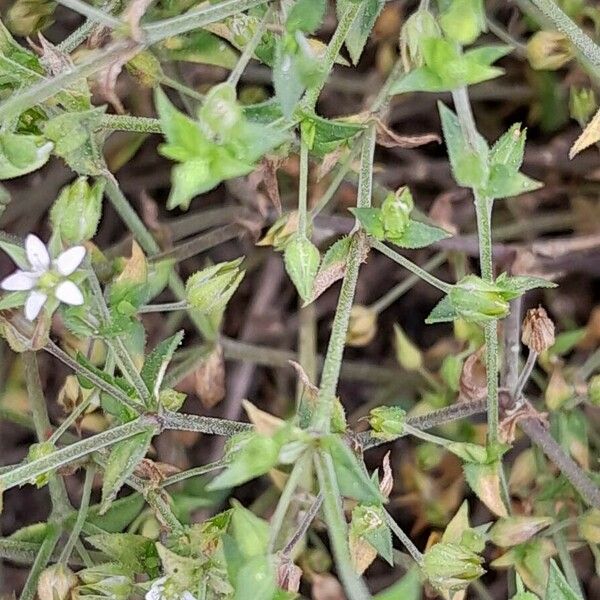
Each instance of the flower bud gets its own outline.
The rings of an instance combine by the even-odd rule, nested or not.
[[[539,31],[532,36],[527,43],[527,58],[532,68],[536,70],[555,70],[559,69],[571,60],[574,55],[571,44],[567,36],[561,33],[554,31]]]
[[[79,577],[84,584],[73,591],[73,600],[85,599],[87,597],[103,597],[110,598],[114,600],[127,600],[131,597],[134,585],[133,580],[132,573],[122,566],[115,563],[103,563],[77,572]]]
[[[403,368],[408,371],[418,371],[422,368],[423,362],[422,354],[419,348],[408,338],[403,330],[399,325],[395,324],[394,327],[394,343],[396,359]]]
[[[510,547],[518,545],[527,541],[543,529],[552,524],[553,520],[551,517],[515,516],[498,519],[489,531],[489,539],[496,545],[502,547]]]
[[[600,544],[600,510],[593,508],[582,515],[577,521],[579,535],[588,542],[592,544]]]
[[[375,337],[377,330],[377,313],[368,307],[360,305],[354,305],[351,310],[349,323],[346,341],[349,346],[360,347],[368,345]]]
[[[466,588],[469,583],[483,575],[485,571],[481,566],[483,559],[477,554],[458,544],[442,542],[432,546],[424,553],[422,570],[424,574],[434,587],[442,591],[456,591]]]
[[[402,58],[406,71],[423,66],[424,60],[421,44],[422,40],[441,36],[441,31],[435,17],[430,11],[421,9],[412,14],[405,22],[401,29],[400,40],[400,46]]]
[[[29,463],[45,457],[54,453],[56,449],[52,443],[48,442],[41,442],[30,445],[27,459]],[[48,483],[50,476],[50,472],[46,472],[35,476],[35,477],[30,480],[31,485],[35,484],[39,489]]]
[[[142,87],[153,88],[159,85],[164,78],[164,74],[160,62],[153,54],[148,51],[143,51],[138,54],[128,61],[126,65],[127,71],[139,82]]]
[[[7,16],[7,24],[12,33],[21,36],[30,36],[35,33],[41,31],[51,25],[53,21],[53,15],[56,5],[54,1],[44,0],[18,0],[9,8]]]
[[[241,107],[237,101],[235,86],[227,83],[223,83],[215,86],[207,93],[203,104],[199,112],[199,117],[202,123],[207,125],[213,135],[221,135],[231,131],[234,127],[240,123],[243,114]]]
[[[159,405],[169,410],[174,411],[178,411],[181,407],[186,398],[186,394],[170,388],[159,391]]]
[[[553,321],[549,318],[544,308],[538,307],[527,311],[523,324],[522,335],[522,340],[523,344],[533,351],[539,354],[546,350],[554,344],[555,340],[555,329]]]
[[[61,564],[57,564],[46,568],[41,574],[38,581],[37,592],[39,600],[68,600],[72,589],[78,584],[78,578],[69,568]]]
[[[373,437],[384,440],[391,440],[396,438],[403,434],[406,412],[401,408],[397,406],[380,406],[370,411],[369,416],[369,423],[371,427]]]
[[[484,9],[482,0],[450,0],[450,2],[446,2],[447,7],[442,12],[439,19],[442,29],[447,37],[463,45],[467,45],[473,43],[486,28],[486,23]]]
[[[570,116],[578,122],[583,128],[597,109],[597,103],[594,90],[590,88],[577,88],[573,86],[570,89],[570,95],[569,102]]]
[[[272,245],[276,250],[280,251],[284,250],[287,244],[298,229],[298,212],[295,211],[288,214],[285,214],[278,218],[269,229],[266,234],[257,244],[259,246],[267,246]]]
[[[381,208],[381,218],[386,238],[393,238],[402,236],[410,220],[410,214],[414,206],[414,201],[411,193],[408,187],[404,186],[395,193],[390,193],[383,202]]]
[[[588,384],[588,398],[591,403],[596,406],[600,406],[600,375],[594,375],[590,380]]]
[[[500,290],[495,284],[487,282],[474,275],[468,275],[455,284],[449,292],[449,298],[456,312],[467,321],[486,321],[503,318],[509,314],[509,304],[503,297]]]
[[[186,281],[186,299],[191,306],[207,314],[222,312],[243,278],[245,273],[238,268],[244,258],[240,258],[233,261],[220,263],[206,268],[194,274]]]
[[[50,218],[53,229],[59,233],[63,241],[70,245],[87,241],[95,236],[101,216],[104,184],[101,180],[90,186],[86,177],[79,177],[75,182],[63,188],[51,209]]]

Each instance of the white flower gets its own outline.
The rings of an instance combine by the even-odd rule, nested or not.
[[[85,256],[86,250],[84,246],[75,246],[61,253],[56,259],[52,260],[47,248],[37,236],[31,234],[26,237],[25,246],[26,255],[30,270],[19,269],[0,282],[0,288],[7,291],[29,291],[25,305],[25,317],[31,322],[37,317],[48,298],[51,294],[59,301],[69,305],[78,306],[83,304],[84,300],[82,292],[75,283],[68,279],[81,264]]]
[[[155,581],[145,596],[145,600],[198,600],[195,596],[188,591],[180,593],[173,589],[173,582],[171,582],[167,576],[163,576]]]

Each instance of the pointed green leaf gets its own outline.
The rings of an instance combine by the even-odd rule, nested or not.
[[[410,220],[400,237],[396,238],[388,238],[388,240],[394,244],[403,248],[415,249],[425,247],[446,238],[451,237],[449,233],[440,228],[436,227],[414,220]]]
[[[277,465],[281,443],[272,437],[268,437],[253,433],[233,457],[225,470],[216,477],[207,487],[208,491],[227,489],[239,485],[264,474]]]
[[[289,12],[286,22],[286,28],[288,32],[292,33],[298,30],[308,34],[313,33],[319,28],[323,19],[327,5],[325,0],[297,0],[294,4]]]
[[[159,558],[154,541],[143,536],[127,533],[107,533],[87,537],[86,541],[109,557],[111,561],[119,563],[133,573],[146,573],[153,577],[158,576]]]
[[[431,324],[454,321],[459,316],[451,302],[450,298],[446,295],[440,301],[432,310],[424,322],[427,324]]]
[[[559,569],[554,560],[551,560],[550,565],[550,570],[544,600],[582,600],[578,593],[573,590],[567,582],[565,577]]]
[[[356,217],[367,234],[372,237],[379,240],[385,239],[385,231],[380,208],[370,207],[360,207],[348,209]]]
[[[479,189],[486,185],[489,176],[488,157],[488,148],[487,143],[477,132],[472,139],[467,140],[456,115],[442,103],[438,101],[438,107],[440,114],[445,141],[454,177],[457,183],[464,187]]]
[[[157,400],[163,379],[168,366],[171,361],[176,350],[183,340],[184,332],[180,331],[161,343],[147,356],[140,374],[144,382],[155,400]]]
[[[385,4],[385,0],[362,0],[361,5],[346,37],[345,42],[353,64],[357,64],[377,19]],[[350,5],[356,2],[356,0],[337,0],[336,5],[336,9],[339,20],[345,13]]]
[[[109,456],[104,472],[102,491],[102,498],[100,510],[100,515],[105,514],[110,507],[111,503],[127,479],[133,472],[141,460],[146,454],[153,438],[156,432],[155,428],[150,428],[130,438],[117,443],[113,447]]]
[[[303,301],[308,302],[311,297],[315,279],[320,263],[320,254],[316,246],[304,236],[299,235],[289,242],[285,248],[284,259],[286,271],[290,277]]]
[[[364,467],[360,463],[357,457],[338,435],[330,435],[322,439],[323,447],[330,452],[333,462],[340,489],[343,495],[365,504],[380,504],[385,501],[378,487],[367,475]]]

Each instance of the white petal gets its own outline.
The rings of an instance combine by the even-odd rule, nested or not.
[[[75,246],[65,251],[59,255],[55,262],[57,270],[61,275],[66,276],[71,275],[80,265],[86,253],[86,250],[84,246]]]
[[[187,591],[184,591],[180,598],[180,600],[197,600],[196,596],[195,596],[190,592],[186,590]]]
[[[164,585],[168,577],[163,577],[156,580],[152,585],[150,589],[145,596],[145,600],[162,600],[163,596],[164,589]]]
[[[57,299],[66,304],[77,306],[84,304],[84,299],[82,293],[76,285],[71,281],[67,280],[60,283],[56,288],[54,292]]]
[[[36,290],[33,290],[28,296],[25,305],[25,317],[30,321],[34,321],[39,314],[43,306],[47,299],[47,295],[43,293]]]
[[[32,234],[29,234],[26,239],[25,244],[26,254],[29,262],[34,271],[47,271],[50,265],[50,257],[46,247],[38,237]]]
[[[37,278],[35,274],[21,270],[17,270],[12,274],[8,276],[0,282],[0,288],[7,291],[22,291],[31,290],[35,285]]]

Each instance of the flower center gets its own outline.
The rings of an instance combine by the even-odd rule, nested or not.
[[[59,284],[60,278],[58,274],[51,271],[47,271],[40,276],[37,283],[37,287],[45,291],[50,291]]]

